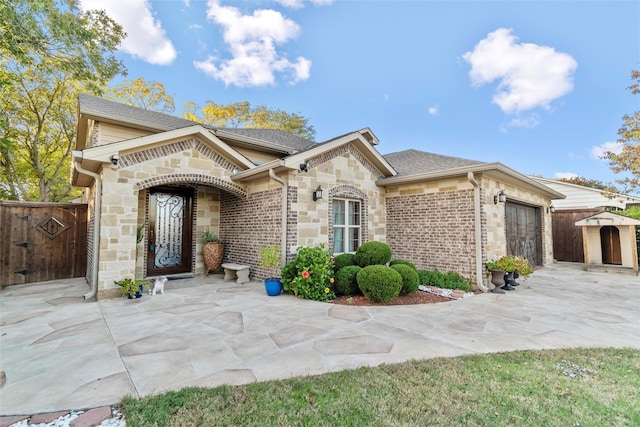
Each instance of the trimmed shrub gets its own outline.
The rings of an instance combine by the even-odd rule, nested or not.
[[[433,271],[419,270],[418,273],[420,285],[431,286],[448,289],[461,290],[468,292],[473,290],[470,279],[463,278],[459,273],[451,271],[443,273],[435,269]]]
[[[373,302],[387,302],[398,296],[402,288],[402,278],[400,274],[391,267],[380,265],[371,265],[361,269],[356,276],[358,286],[364,296]]]
[[[356,277],[358,272],[361,270],[361,267],[354,265],[347,265],[342,268],[336,273],[335,284],[336,293],[340,295],[359,295],[360,293]]]
[[[398,259],[390,261],[389,266],[398,265],[407,265],[413,268],[417,273],[417,269],[414,264],[406,260],[402,259]]]
[[[389,267],[393,269],[399,273],[402,278],[402,288],[399,294],[409,294],[414,292],[418,290],[419,286],[419,279],[417,271],[409,265],[401,264],[394,264]]]
[[[334,258],[334,272],[336,273],[344,267],[349,266],[356,265],[355,260],[355,255],[350,253],[344,253],[339,255]]]
[[[372,241],[363,244],[357,248],[355,256],[355,263],[362,267],[373,265],[385,265],[391,260],[392,252],[389,246],[382,242]]]

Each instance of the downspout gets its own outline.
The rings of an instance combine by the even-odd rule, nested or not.
[[[269,169],[269,177],[278,182],[283,186],[282,197],[282,215],[281,250],[281,265],[285,265],[286,261],[287,247],[286,249],[287,241],[287,206],[288,190],[288,186],[287,182],[276,175],[273,169]]]
[[[99,174],[85,169],[81,166],[80,162],[82,161],[83,153],[79,150],[73,150],[73,156],[76,170],[79,172],[94,178],[96,184],[95,193],[94,216],[93,256],[92,259],[92,276],[90,280],[91,290],[82,297],[86,300],[94,297],[97,292],[98,270],[98,266],[100,238],[101,201],[102,189],[102,182]]]
[[[482,247],[481,212],[480,190],[478,182],[475,179],[473,172],[469,171],[467,175],[469,182],[474,186],[474,210],[475,232],[476,269],[476,275],[477,279],[476,282],[479,289],[484,292],[488,292],[489,291],[488,287],[484,285],[484,272],[482,258]]]

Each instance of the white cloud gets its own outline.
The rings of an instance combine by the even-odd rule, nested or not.
[[[304,7],[304,0],[274,0],[282,6],[294,9],[299,9]],[[331,5],[333,2],[333,0],[313,0],[309,1],[316,6],[322,6]]]
[[[473,86],[480,86],[500,80],[492,101],[506,113],[518,113],[539,107],[550,109],[550,102],[565,95],[573,90],[573,75],[577,67],[577,62],[567,53],[556,52],[554,48],[528,43],[518,43],[518,38],[511,34],[511,29],[499,28],[478,43],[473,50],[464,54],[462,58],[471,65],[470,76]]]
[[[160,21],[154,18],[150,3],[146,0],[113,1],[109,0],[81,0],[80,5],[81,10],[102,9],[114,20],[122,26],[127,35],[118,48],[134,57],[155,65],[169,65],[176,59],[177,53],[171,41],[166,35]]]
[[[555,174],[555,178],[558,179],[570,179],[579,177],[579,175],[575,173],[569,172],[558,172],[556,173]]]
[[[517,117],[513,119],[509,122],[509,127],[524,128],[530,129],[536,127],[540,123],[538,115],[534,114],[527,117]]]
[[[594,158],[601,159],[605,157],[607,152],[612,152],[619,155],[622,151],[623,145],[617,142],[606,142],[601,145],[592,147],[591,153]]]
[[[439,107],[436,105],[435,105],[428,108],[427,111],[429,115],[435,116],[439,114]]]
[[[295,38],[299,34],[300,28],[295,22],[284,17],[280,12],[269,9],[255,10],[252,15],[244,15],[235,7],[220,5],[217,0],[209,0],[208,4],[207,19],[223,27],[223,38],[231,54],[231,59],[221,59],[211,54],[205,61],[194,61],[194,67],[227,85],[246,86],[261,86],[275,84],[275,73],[282,73],[288,76],[289,83],[293,84],[308,79],[310,75],[311,61],[301,56],[292,62],[277,52],[276,46]]]

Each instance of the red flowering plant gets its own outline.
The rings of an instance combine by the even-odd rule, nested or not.
[[[335,294],[332,285],[334,280],[333,275],[332,255],[323,244],[315,247],[299,247],[297,255],[294,259],[286,264],[282,270],[282,278],[283,288],[286,292],[290,292],[301,298],[319,301],[327,301],[335,298]]]
[[[498,259],[488,262],[485,265],[488,271],[495,270],[502,270],[506,272],[516,272],[520,276],[525,277],[525,278],[533,272],[532,267],[528,260],[521,256],[504,256]]]

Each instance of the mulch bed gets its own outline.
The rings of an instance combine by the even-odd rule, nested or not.
[[[449,302],[453,299],[432,294],[428,292],[421,291],[417,291],[411,294],[398,296],[398,297],[390,301],[383,303],[374,303],[362,295],[354,296],[341,296],[328,302],[335,304],[361,306],[378,306],[399,305],[430,304],[442,302]]]

